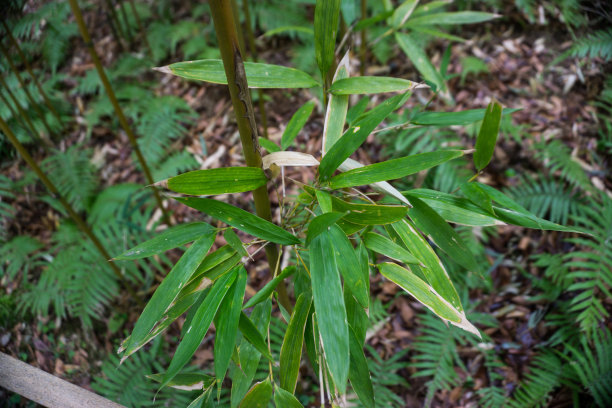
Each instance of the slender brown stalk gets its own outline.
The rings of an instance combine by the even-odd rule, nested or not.
[[[40,93],[43,98],[46,105],[59,122],[61,124],[61,119],[58,113],[44,91],[36,76],[35,76],[31,67],[27,59],[23,53],[18,43],[12,34],[8,26],[4,20],[2,22],[8,38],[12,46],[17,52],[22,62],[26,68],[32,79],[36,85]]]
[[[251,22],[250,12],[248,0],[242,0],[243,11],[245,18],[245,25],[250,53],[254,62],[258,62],[258,54],[255,42],[254,31]],[[267,113],[265,107],[264,93],[262,89],[258,89],[258,103],[263,131],[263,136],[266,140],[269,138],[268,133],[268,129]]]
[[[110,25],[115,27],[114,31],[119,34],[116,37],[117,42],[120,50],[124,50],[125,46],[123,43],[123,39],[125,38],[125,34],[124,34],[115,9],[111,1],[112,0],[105,0],[105,6],[111,18],[112,24]]]
[[[16,108],[19,113],[19,115],[33,134],[33,137],[37,140],[43,140],[43,147],[46,149],[52,145],[48,138],[42,136],[35,128],[28,115],[24,110],[19,102],[9,88],[4,79],[2,75],[0,75],[0,84],[6,91]],[[6,105],[10,107],[10,104]]]
[[[124,22],[127,35],[128,42],[131,43],[132,41],[132,36],[128,18],[127,19],[127,14],[125,10],[125,6],[123,2],[120,0],[118,1],[119,5],[119,8]]]
[[[99,252],[107,261],[112,258],[98,239],[94,234],[90,228],[72,207],[68,202],[58,191],[54,184],[52,183],[25,148],[18,140],[4,120],[0,116],[0,129],[10,141],[21,156],[31,168],[49,191],[53,197],[57,199],[77,225],[81,231],[87,235]],[[140,298],[123,275],[118,267],[113,263],[108,263],[119,280],[123,282],[125,288],[138,303],[143,303]]]
[[[33,108],[41,118],[42,121],[49,134],[52,136],[53,132],[47,122],[44,114],[36,102],[33,98],[21,76],[19,72],[14,64],[10,55],[2,43],[0,41],[0,50],[5,57],[8,63],[10,68],[14,73],[20,85],[24,91]]]
[[[148,41],[148,36],[147,38],[146,32],[143,25],[138,12],[135,5],[134,0],[129,0],[130,6],[134,15],[137,24],[143,41],[144,42],[149,54],[151,57],[153,56],[152,51],[152,49]]]
[[[147,183],[150,185],[154,184],[151,173],[138,145],[135,135],[124,114],[119,104],[112,87],[106,75],[99,57],[95,49],[88,31],[85,25],[77,0],[69,0],[70,5],[74,15],[81,34],[90,54],[102,83],[109,98],[120,123],[127,135],[131,145],[144,172]],[[163,217],[168,226],[170,223],[170,219],[162,203],[161,197],[158,191],[154,188],[153,192],[158,205],[162,212]]]
[[[365,75],[365,70],[367,50],[366,46],[367,36],[366,28],[363,28],[360,33],[361,39],[359,54],[360,56],[360,75],[363,76]],[[367,0],[361,0],[361,19],[363,20],[367,18]]]
[[[228,86],[236,118],[246,164],[250,167],[262,167],[262,162],[256,128],[254,124],[253,110],[244,69],[243,60],[240,50],[234,17],[231,6],[231,0],[210,0],[209,3],[223,63],[228,82]],[[271,207],[266,186],[262,186],[253,192],[253,196],[257,215],[271,222]],[[276,274],[279,264],[279,249],[277,245],[271,243],[265,246],[265,250],[271,272]],[[279,302],[291,313],[292,307],[284,283],[283,281],[278,287]]]

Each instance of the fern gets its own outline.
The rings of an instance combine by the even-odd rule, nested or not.
[[[607,62],[612,60],[612,29],[608,28],[609,29],[598,30],[583,38],[579,38],[570,50],[570,55],[574,57],[585,58],[583,57],[594,58],[601,58]]]
[[[534,361],[530,366],[530,372],[525,376],[525,380],[518,386],[507,406],[513,408],[531,408],[548,406],[550,395],[554,389],[561,385],[562,369],[561,361],[550,351],[542,353],[535,357]]]
[[[30,270],[41,264],[40,254],[36,253],[42,248],[42,244],[34,238],[27,236],[19,236],[14,238],[0,247],[0,255],[2,275],[10,280],[14,280],[21,271],[23,281],[27,282]]]
[[[15,196],[12,191],[13,189],[11,180],[7,176],[0,174],[0,242],[3,242],[5,240],[7,227],[9,220],[13,218],[15,214],[15,212],[10,204],[7,203],[6,200],[11,200],[15,198]],[[2,249],[0,249],[0,254],[1,254]],[[0,259],[2,258],[0,255]]]
[[[553,173],[558,172],[560,177],[566,180],[572,185],[580,188],[586,191],[592,191],[592,186],[587,175],[578,162],[573,159],[569,148],[559,140],[552,140],[547,144],[539,142],[536,146],[536,157],[543,161],[545,165]]]

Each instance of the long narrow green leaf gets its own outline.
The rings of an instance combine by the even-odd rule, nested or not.
[[[179,344],[173,357],[167,372],[165,373],[162,388],[184,367],[194,354],[208,330],[211,323],[223,299],[236,278],[238,267],[230,273],[224,275],[217,280],[204,300],[197,310],[191,323],[185,331],[185,335]]]
[[[332,212],[332,202],[331,195],[328,193],[324,191],[320,190],[316,190],[315,193],[318,202],[322,212],[325,213],[323,214]]]
[[[341,137],[343,133],[346,118],[348,109],[349,95],[338,95],[330,94],[325,117],[323,134],[322,151],[323,157]],[[348,60],[349,54],[347,53],[340,62],[337,68],[333,79],[334,83],[349,76],[349,64]]]
[[[318,216],[311,220],[309,224],[305,245],[309,246],[313,239],[317,236],[324,231],[328,230],[331,226],[346,215],[345,213],[333,212],[329,212]]]
[[[419,84],[409,80],[399,78],[389,77],[361,76],[342,79],[335,81],[330,88],[331,93],[336,95],[369,94],[391,92],[404,92],[416,88]]]
[[[405,0],[400,6],[395,9],[391,18],[391,26],[395,29],[397,29],[405,23],[409,18],[418,4],[420,0]]]
[[[269,403],[272,398],[273,394],[273,389],[269,379],[258,383],[257,383],[252,387],[241,402],[239,406],[241,408],[267,408]]]
[[[328,232],[323,232],[313,240],[310,246],[310,269],[315,310],[319,330],[329,370],[334,383],[343,395],[346,390],[346,384],[348,376],[348,370],[350,363],[348,329],[346,312],[336,257],[333,248],[333,242]]]
[[[196,222],[178,225],[171,227],[159,234],[153,238],[138,245],[118,256],[113,259],[118,260],[128,260],[139,259],[155,255],[193,241],[205,235],[209,235],[214,231],[213,227],[206,223],[200,222]]]
[[[365,245],[367,248],[375,252],[401,262],[411,264],[421,264],[421,261],[415,257],[406,249],[399,245],[398,245],[388,238],[373,232],[368,232],[363,237]]]
[[[190,207],[203,212],[230,225],[235,228],[262,239],[276,243],[286,245],[299,244],[300,240],[290,233],[274,224],[248,212],[223,202],[211,199],[191,197],[175,197],[176,200]]]
[[[163,182],[156,184],[166,186],[168,189],[178,193],[190,195],[210,195],[230,193],[238,193],[254,190],[266,184],[267,178],[262,169],[253,167],[225,167],[220,168],[191,171],[171,178]]]
[[[382,225],[392,223],[401,219],[407,214],[407,207],[403,206],[380,205],[360,204],[349,203],[338,198],[332,196],[332,205],[334,211],[339,212],[346,213],[342,220],[352,223],[362,225]]]
[[[502,113],[502,108],[500,104],[494,101],[489,104],[479,133],[477,137],[474,155],[473,158],[476,169],[480,171],[488,165],[493,155],[496,142],[498,136]]]
[[[438,316],[443,319],[467,331],[475,334],[480,337],[478,330],[468,321],[463,312],[455,308],[441,296],[430,286],[409,270],[392,263],[378,264],[381,274],[401,287]]]
[[[494,215],[494,211],[492,205],[492,201],[488,194],[476,183],[469,182],[467,183],[463,183],[460,187],[461,192],[472,202],[488,213]]]
[[[316,60],[320,70],[322,78],[326,78],[328,72],[334,64],[336,39],[338,28],[340,5],[340,0],[317,0],[315,8],[314,25],[315,53]]]
[[[293,142],[295,138],[306,123],[312,112],[315,106],[314,100],[307,102],[296,111],[289,121],[281,139],[281,146],[282,150],[286,150]]]
[[[416,45],[415,41],[407,34],[399,32],[395,34],[396,40],[401,48],[406,54],[414,66],[421,74],[425,80],[435,85],[442,93],[446,92],[446,86],[444,80],[441,75],[432,64],[423,49]]]
[[[281,348],[280,359],[280,387],[293,394],[294,393],[297,382],[302,352],[305,325],[309,314],[312,301],[309,294],[303,293],[297,299],[294,310],[288,325]]]
[[[479,272],[480,269],[472,253],[463,240],[448,223],[424,202],[418,199],[413,197],[411,203],[413,207],[408,210],[408,215],[413,221],[416,226],[431,238],[436,245],[445,252],[456,262],[472,272]]]
[[[352,327],[349,326],[350,361],[349,375],[349,379],[353,388],[362,404],[366,407],[375,407],[374,392],[371,380],[370,373],[367,363],[367,360],[363,351],[363,346]]]
[[[377,182],[391,180],[401,178],[438,165],[463,155],[463,152],[458,150],[438,150],[440,151],[422,153],[374,164],[351,170],[337,175],[331,178],[329,182],[332,189],[336,189],[369,184]]]
[[[218,381],[222,381],[225,375],[231,359],[232,354],[236,345],[236,339],[239,325],[240,315],[246,287],[247,273],[244,267],[240,267],[237,272],[237,277],[221,303],[218,311],[215,325],[216,329],[214,351],[214,358],[215,376]]]
[[[278,386],[275,387],[274,400],[276,408],[304,408],[300,402],[294,395]]]
[[[295,266],[289,266],[282,271],[279,275],[274,278],[269,282],[252,297],[250,298],[244,306],[243,309],[247,309],[254,306],[263,301],[267,299],[272,293],[278,284],[283,280],[294,273],[296,269]]]
[[[239,328],[245,339],[258,351],[265,357],[271,361],[273,361],[273,358],[269,351],[264,339],[260,332],[255,325],[247,315],[241,311],[239,323]]]
[[[189,391],[192,390],[201,390],[209,387],[215,382],[215,378],[204,374],[196,373],[179,373],[166,385],[169,387],[181,390]],[[156,382],[162,383],[164,373],[159,373],[157,374],[146,375],[146,377]]]
[[[346,131],[343,135],[328,151],[326,155],[322,158],[319,168],[319,178],[326,181],[333,173],[366,139],[375,128],[392,112],[398,108],[398,104],[403,100],[405,96],[400,94],[386,100],[370,111]]]
[[[186,251],[159,286],[146,306],[135,325],[131,335],[131,339],[126,348],[126,355],[131,354],[134,350],[149,333],[156,323],[175,299],[183,286],[187,283],[190,278],[204,258],[214,242],[214,234],[210,234],[201,238],[192,244],[190,248]]]
[[[460,11],[458,12],[447,12],[435,13],[419,16],[415,16],[408,21],[407,26],[422,25],[450,25],[473,24],[488,21],[499,17],[499,15],[485,12],[471,11]]]
[[[350,241],[342,230],[336,225],[332,225],[329,229],[329,234],[332,241],[334,250],[336,255],[336,259],[341,260],[337,265],[344,279],[345,285],[350,289],[352,293],[363,308],[368,309],[370,300],[369,287],[367,280],[369,277],[363,275],[360,261]]]
[[[249,62],[244,62],[244,65],[248,84],[250,88],[310,88],[318,85],[318,82],[305,72],[296,69],[283,66]],[[205,59],[207,60],[187,61],[172,64],[157,70],[167,73],[170,73],[183,78],[219,84],[227,84],[227,80],[222,60],[218,59]]]
[[[457,126],[466,125],[483,120],[487,109],[472,109],[455,112],[438,112],[430,111],[420,112],[414,115],[409,122],[416,125],[425,126]],[[502,113],[504,115],[511,114],[521,109],[504,109]]]

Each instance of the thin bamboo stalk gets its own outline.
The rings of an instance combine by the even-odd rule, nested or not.
[[[102,83],[109,98],[120,123],[127,135],[131,145],[143,170],[146,180],[149,185],[153,185],[154,183],[151,173],[143,155],[142,154],[137,142],[136,137],[121,108],[111,85],[102,66],[100,59],[95,49],[88,31],[85,25],[77,0],[69,0],[70,5],[74,15],[82,37],[88,49]],[[163,206],[160,194],[156,189],[153,189],[154,196],[161,211],[165,222],[169,225],[170,219],[165,208]]]
[[[59,192],[55,186],[45,174],[25,148],[18,140],[4,120],[0,116],[0,129],[5,135],[21,156],[47,188],[53,197],[57,199],[80,229],[92,242],[101,255],[108,261],[111,257],[104,247],[89,227],[73,208],[70,204]],[[143,302],[123,275],[118,267],[113,263],[109,263],[110,267],[129,293],[139,304]]]
[[[151,57],[153,56],[152,49],[148,41],[148,38],[146,34],[146,30],[145,30],[133,0],[129,0],[130,5],[140,32],[142,39],[146,46],[149,54]]]
[[[122,40],[126,38],[120,23],[115,9],[111,1],[112,0],[105,0],[105,5],[107,10],[111,17],[111,20],[118,34],[117,40],[120,50],[124,50],[126,49],[125,45]]]
[[[127,14],[124,7],[124,3],[120,0],[119,1],[119,8],[124,22],[128,40],[129,43],[133,42],[132,41],[132,36],[128,18],[127,19]]]
[[[0,51],[5,57],[8,63],[10,68],[15,75],[20,85],[23,89],[25,93],[33,108],[41,118],[43,124],[51,136],[55,133],[51,129],[46,119],[44,114],[32,96],[28,89],[19,72],[14,64],[10,55],[0,40]]]
[[[2,23],[7,34],[9,41],[13,47],[17,52],[22,62],[26,68],[32,79],[36,85],[40,93],[43,98],[46,105],[59,122],[61,124],[61,118],[46,94],[37,78],[34,74],[32,69],[27,59],[23,53],[18,43],[12,34],[8,26],[3,19]]]
[[[261,167],[262,163],[257,134],[257,130],[254,121],[253,110],[244,69],[243,58],[240,49],[236,27],[230,0],[210,0],[209,3],[223,63],[228,82],[228,86],[235,114],[246,163],[249,167]],[[271,222],[271,206],[266,185],[252,191],[257,215]],[[279,249],[277,245],[270,243],[264,247],[271,272],[275,274],[279,265]],[[285,285],[282,281],[278,288],[279,301],[284,308],[291,312],[292,306],[286,291]]]
[[[242,0],[243,10],[245,17],[245,26],[247,34],[247,38],[249,46],[249,50],[254,62],[258,62],[258,53],[256,47],[253,28],[251,22],[250,12],[248,0]],[[268,132],[268,126],[267,113],[265,107],[264,93],[262,89],[258,89],[258,103],[263,131],[263,136],[265,139],[269,139]]]
[[[2,75],[0,75],[0,84],[4,88],[18,111],[21,118],[27,125],[27,126],[33,134],[33,137],[37,140],[43,141],[43,147],[46,149],[52,145],[48,138],[43,137],[35,128],[28,115],[24,110],[19,102],[11,91],[4,79]],[[10,103],[6,105],[10,107]]]
[[[365,75],[365,69],[367,52],[366,43],[367,39],[367,35],[366,28],[362,28],[360,35],[361,37],[359,54],[360,56],[360,75],[363,76]],[[361,0],[361,19],[363,20],[367,18],[367,0]]]

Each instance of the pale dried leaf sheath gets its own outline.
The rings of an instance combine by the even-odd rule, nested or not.
[[[265,170],[269,169],[272,164],[280,167],[289,166],[319,166],[319,161],[309,154],[298,152],[292,152],[282,151],[269,154],[262,158],[263,168]]]

